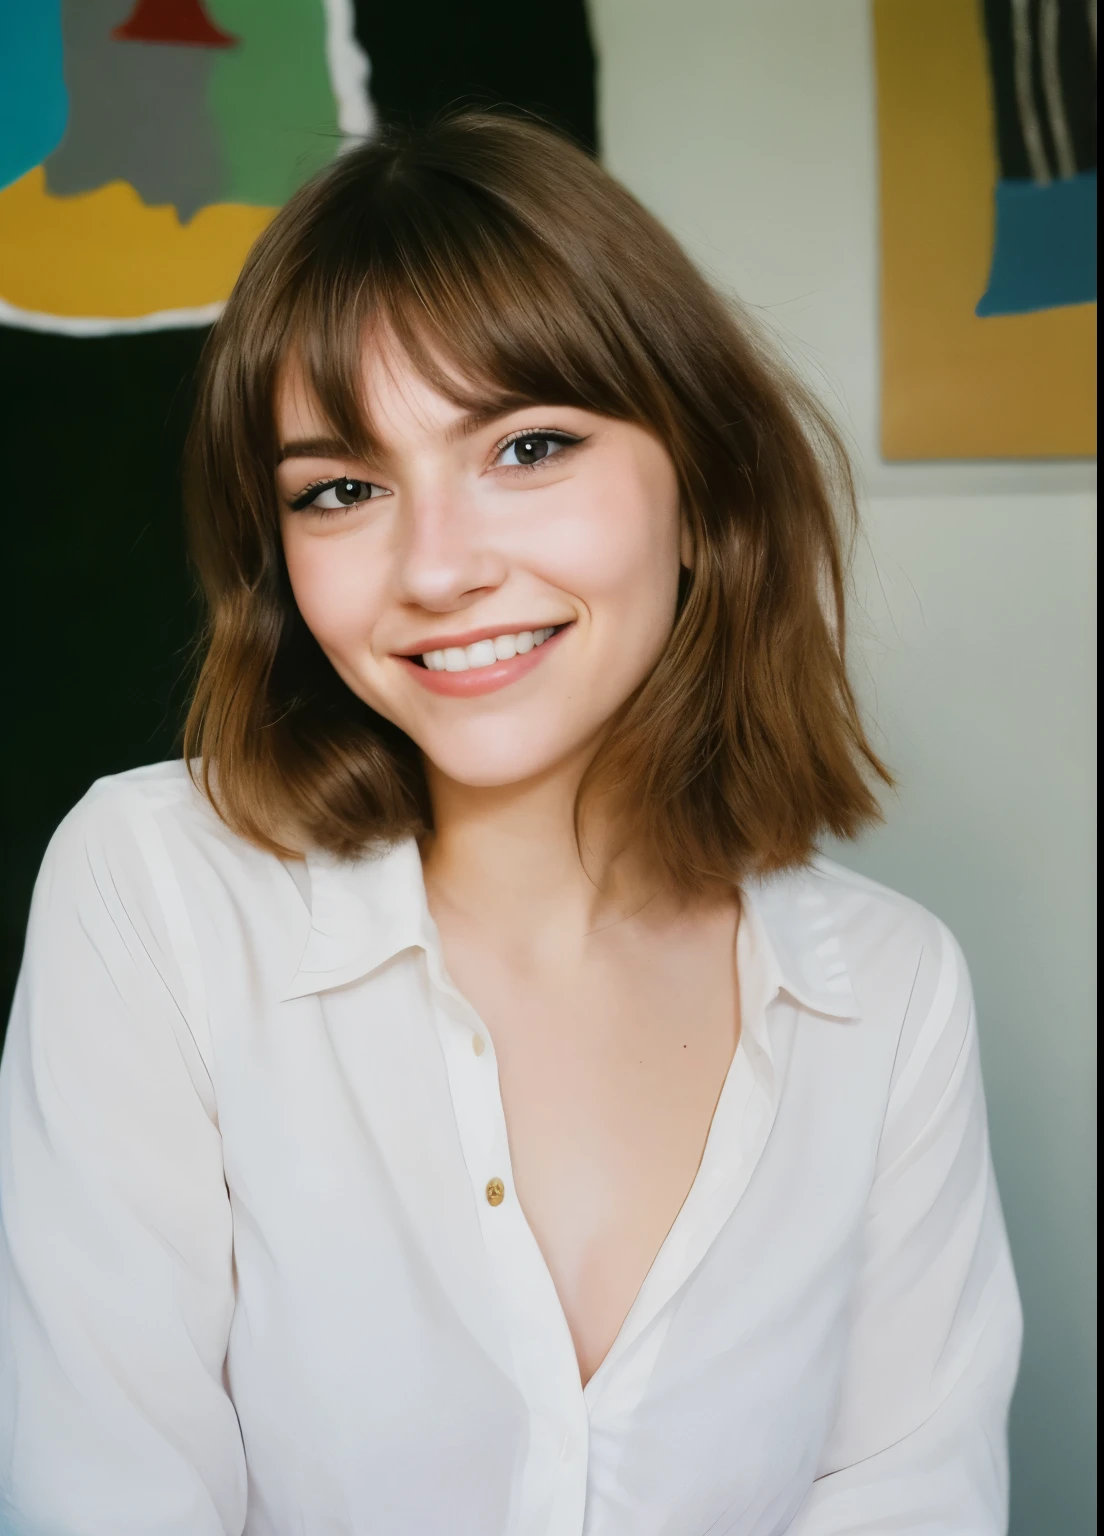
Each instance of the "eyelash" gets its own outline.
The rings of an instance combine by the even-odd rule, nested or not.
[[[492,459],[496,459],[514,443],[528,439],[546,439],[560,444],[564,452],[581,444],[586,439],[557,429],[535,429],[529,428],[513,432],[495,446]],[[290,510],[297,512],[309,509],[313,501],[325,492],[354,477],[346,475],[319,480],[303,488],[289,504]],[[510,471],[526,473],[540,469],[546,460],[538,460],[532,464],[524,465],[500,466]],[[351,503],[349,507],[314,509],[317,516],[324,517],[336,515],[362,503]]]
[[[545,439],[560,444],[564,452],[581,444],[585,438],[557,429],[529,429],[514,431],[494,447],[492,458],[496,459],[514,443],[530,439]],[[547,461],[539,460],[529,465],[501,466],[513,472],[528,472],[539,468]]]
[[[326,491],[357,477],[342,475],[342,476],[323,479],[304,487],[288,504],[291,511],[296,512],[309,509],[311,502]],[[361,503],[350,503],[348,507],[325,509],[314,509],[316,515],[323,517],[334,515],[339,512],[344,512]],[[371,482],[363,482],[367,484],[374,484]]]

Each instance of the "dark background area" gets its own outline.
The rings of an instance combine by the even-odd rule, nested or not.
[[[200,607],[186,559],[179,486],[181,453],[193,402],[194,375],[206,332],[201,328],[80,339],[0,326],[0,376],[5,386],[5,578],[11,613],[3,710],[6,729],[0,821],[4,871],[0,923],[0,1031],[6,1026],[35,875],[52,830],[98,777],[177,755]],[[357,2],[357,33],[371,63],[370,91],[379,120],[417,127],[448,107],[467,105],[537,113],[593,151],[597,150],[595,62],[582,0],[560,0],[553,23],[536,21],[508,0],[408,0],[403,4]]]
[[[4,714],[7,726],[0,792],[4,862],[2,922],[3,1017],[6,1022],[21,951],[31,889],[45,846],[57,823],[97,777],[174,755],[184,705],[188,655],[200,611],[185,556],[179,489],[179,462],[192,401],[192,378],[206,331],[197,329],[86,339],[0,328],[0,376],[6,381],[5,582],[14,599]]]

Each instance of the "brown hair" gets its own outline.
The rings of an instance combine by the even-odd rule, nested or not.
[[[186,474],[192,548],[209,604],[204,656],[185,730],[185,756],[227,825],[258,845],[287,854],[310,842],[344,855],[428,827],[431,815],[420,756],[412,741],[359,700],[338,677],[298,614],[283,561],[275,489],[274,388],[293,356],[335,431],[354,453],[370,445],[371,425],[359,382],[366,339],[383,324],[430,384],[461,406],[573,405],[645,426],[662,439],[676,467],[695,551],[669,642],[654,670],[620,711],[582,784],[576,813],[595,788],[615,794],[665,878],[682,890],[805,862],[825,831],[847,837],[880,814],[867,778],[891,779],[866,740],[844,667],[844,544],[855,526],[855,498],[847,457],[832,423],[807,391],[769,356],[746,321],[714,292],[663,226],[583,152],[537,123],[466,113],[414,137],[388,135],[345,154],[295,195],[256,242],[206,349]]]

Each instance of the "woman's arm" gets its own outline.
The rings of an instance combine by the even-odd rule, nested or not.
[[[902,1036],[867,1217],[867,1244],[837,1415],[819,1476],[791,1528],[791,1536],[997,1536],[1007,1530],[1007,1412],[1018,1364],[1021,1329],[1020,1309],[990,1158],[970,979],[960,949],[945,928],[937,924],[935,942],[925,951]]]
[[[159,831],[144,803],[108,783],[93,790],[61,826],[47,853],[35,892],[26,950],[0,1076],[0,1529],[24,1536],[239,1536],[245,1520],[246,1472],[239,1425],[222,1379],[233,1302],[232,1231],[213,1093],[195,1036],[195,1004],[180,968],[160,894],[168,868]]]

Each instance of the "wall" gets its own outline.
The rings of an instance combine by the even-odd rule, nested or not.
[[[883,829],[834,855],[917,897],[947,920],[963,942],[975,980],[995,1157],[1026,1313],[1025,1355],[1012,1418],[1013,1536],[1087,1536],[1094,1525],[1094,846],[1094,668],[1095,470],[1085,463],[883,466],[877,456],[877,222],[872,46],[865,0],[590,0],[601,71],[601,129],[605,161],[679,236],[716,281],[754,305],[825,395],[853,441],[864,486],[865,537],[856,562],[853,668],[881,746],[902,780]]]

